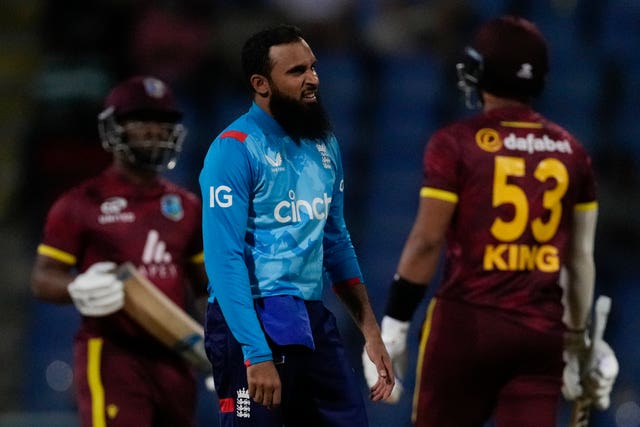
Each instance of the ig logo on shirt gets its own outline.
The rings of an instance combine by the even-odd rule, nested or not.
[[[221,185],[217,187],[211,186],[209,188],[209,207],[212,208],[216,207],[216,205],[222,208],[226,208],[232,206],[233,201],[233,197],[231,194],[232,190],[229,186]]]

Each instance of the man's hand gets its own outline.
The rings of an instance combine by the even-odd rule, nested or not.
[[[362,355],[363,369],[368,386],[372,388],[372,400],[373,398],[373,389],[381,382],[387,382],[391,379],[385,376],[391,372],[395,375],[393,389],[388,397],[379,398],[373,400],[384,400],[388,403],[396,403],[400,398],[404,390],[401,382],[406,371],[407,359],[406,346],[407,334],[410,323],[409,321],[403,322],[387,316],[382,319],[381,326],[381,337],[391,362],[391,366],[387,365],[386,360],[382,359],[371,353],[366,344]]]
[[[588,352],[590,345],[590,341],[585,331],[570,331],[565,333],[563,358],[565,363],[563,374],[563,382],[562,391],[566,400],[574,400],[581,397],[583,393],[581,378],[581,374],[583,366],[588,356]]]
[[[602,410],[609,407],[612,388],[618,374],[619,366],[616,356],[610,346],[605,341],[596,341],[592,349],[589,338],[582,332],[568,332],[565,338],[565,348],[563,356],[565,363],[563,375],[563,386],[562,391],[564,396],[568,401],[582,398],[589,399],[597,409]]]
[[[273,361],[266,361],[247,366],[247,377],[250,397],[257,403],[265,406],[269,408],[278,407],[281,403],[281,392],[282,388],[278,372]]]
[[[610,404],[610,394],[619,371],[619,365],[616,357],[610,346],[604,341],[595,342],[591,359],[582,375],[582,384],[586,395],[592,400],[593,404],[597,409],[602,410],[607,409]]]
[[[122,308],[124,304],[124,291],[122,281],[118,280],[115,273],[116,264],[111,262],[99,262],[94,264],[86,271],[78,275],[67,287],[69,293],[75,305],[81,314],[92,317],[106,316],[115,312]]]
[[[392,363],[384,344],[380,338],[377,342],[366,342],[362,356],[365,373],[365,377],[370,388],[370,399],[373,401],[388,400],[394,390],[395,380]]]

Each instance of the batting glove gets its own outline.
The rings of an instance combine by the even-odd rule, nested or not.
[[[563,386],[562,390],[564,397],[568,400],[574,400],[583,397],[589,399],[596,408],[600,410],[608,409],[610,402],[610,395],[619,371],[619,365],[615,354],[609,345],[603,341],[597,342],[592,346],[586,334],[582,332],[568,332],[565,337],[565,348],[563,356],[565,363],[563,375]]]
[[[591,400],[593,405],[599,410],[603,410],[608,408],[610,404],[610,395],[619,371],[619,366],[618,361],[611,347],[605,341],[600,341],[595,343],[592,350],[592,355],[582,376],[582,382],[585,393]]]
[[[72,299],[74,304],[82,315],[92,317],[106,316],[115,312],[122,308],[124,304],[124,289],[122,281],[118,280],[115,273],[116,264],[111,262],[99,262],[94,264],[87,270],[83,273],[79,274],[68,286],[68,291]]]
[[[403,393],[404,389],[402,383],[406,371],[407,363],[407,335],[410,324],[410,321],[400,321],[388,316],[384,316],[381,323],[381,337],[393,364],[393,369],[396,377],[394,387],[391,394],[385,401],[388,403],[397,403]],[[372,387],[378,380],[378,373],[375,365],[369,358],[365,349],[362,354],[363,369],[365,378],[369,387]]]
[[[565,363],[563,374],[563,382],[562,391],[566,400],[574,400],[583,396],[583,391],[581,377],[582,369],[587,358],[590,345],[590,341],[586,331],[570,331],[565,333],[563,359]]]

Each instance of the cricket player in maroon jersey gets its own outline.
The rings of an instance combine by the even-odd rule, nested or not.
[[[584,356],[588,345],[585,336],[594,290],[593,248],[597,213],[596,189],[589,155],[570,133],[533,110],[529,102],[542,92],[548,66],[546,41],[533,23],[517,17],[503,16],[484,23],[466,53],[465,61],[458,65],[459,84],[470,100],[477,100],[483,109],[479,114],[452,124],[436,132],[425,147],[424,178],[417,217],[403,249],[391,286],[381,332],[397,373],[402,374],[402,363],[406,356],[406,337],[409,323],[435,273],[442,246],[446,246],[443,277],[425,316],[418,360],[412,419],[416,427],[481,427],[492,417],[497,427],[555,427],[561,389],[570,400],[585,395],[600,409],[606,408],[618,368],[614,353],[606,343],[595,349],[596,359],[588,367]],[[561,270],[566,270],[567,319],[563,324],[563,290],[559,284]],[[370,364],[365,363],[365,374],[369,383],[378,377]]]
[[[134,263],[140,271],[174,302],[184,308],[190,291],[197,297],[206,295],[206,274],[204,269],[201,224],[201,202],[197,196],[160,177],[159,172],[175,165],[186,130],[180,123],[181,116],[169,87],[157,78],[137,75],[117,85],[106,98],[105,109],[99,116],[99,129],[104,148],[113,153],[113,164],[100,174],[63,194],[50,208],[32,274],[32,289],[36,296],[45,301],[62,304],[73,303],[82,315],[82,322],[74,343],[74,375],[81,426],[106,427],[194,426],[196,399],[195,375],[183,359],[149,335],[122,311],[124,294],[123,286],[114,273],[115,266],[126,261]]]

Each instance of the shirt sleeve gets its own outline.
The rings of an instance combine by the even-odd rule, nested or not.
[[[590,156],[583,149],[581,165],[581,175],[580,177],[581,185],[577,187],[579,188],[579,193],[577,197],[577,209],[587,210],[596,208],[597,192],[596,180]]]
[[[458,194],[460,185],[459,181],[460,175],[457,165],[457,160],[459,155],[457,143],[445,129],[435,133],[428,142],[425,148],[423,162],[423,189],[422,193],[424,193],[424,188],[435,189],[452,194]]]
[[[335,161],[336,177],[327,222],[325,226],[323,243],[324,251],[323,263],[331,284],[363,282],[362,274],[352,242],[345,221],[343,212],[344,204],[344,177],[340,153],[337,142],[334,138],[329,144],[332,149]]]
[[[48,212],[43,235],[41,242],[37,249],[38,254],[50,257],[71,266],[76,265],[78,261],[77,257],[81,248],[84,222],[75,214],[82,209],[77,207],[73,210],[74,203],[71,195],[68,193],[56,201]]]
[[[272,359],[272,355],[257,317],[250,288],[249,275],[244,253],[249,208],[253,186],[251,160],[245,145],[233,136],[215,140],[209,149],[199,178],[203,202],[203,237],[205,265],[209,281],[209,301],[217,300],[232,333],[241,346],[244,354],[245,364],[251,364]]]

